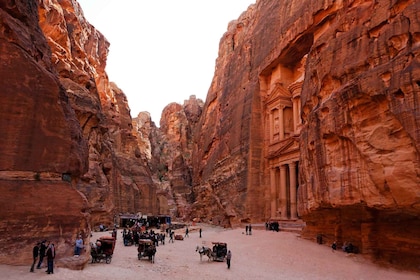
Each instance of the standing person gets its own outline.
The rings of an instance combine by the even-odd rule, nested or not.
[[[336,241],[334,241],[331,247],[332,247],[332,252],[335,252],[337,248],[337,246]]]
[[[252,226],[250,223],[248,227],[249,235],[252,235]]]
[[[246,235],[248,235],[248,225],[246,225],[245,229],[246,227]]]
[[[114,239],[117,240],[117,231],[115,227],[112,232],[112,237],[116,238]]]
[[[80,257],[81,250],[84,248],[82,236],[80,234],[76,240],[75,246],[75,250],[74,255],[78,257],[79,255]]]
[[[202,238],[202,228],[200,228],[199,231],[199,238]]]
[[[39,263],[38,261],[37,269],[41,269],[41,267],[43,260],[45,256],[47,247],[45,243],[46,243],[46,240],[43,240],[41,243],[39,251]]]
[[[33,248],[33,261],[32,265],[30,269],[30,272],[34,272],[34,270],[35,264],[38,258],[39,253],[39,249],[40,243],[38,242]]]
[[[47,271],[45,271],[49,274],[53,274],[54,261],[55,255],[55,248],[53,243],[50,243],[49,245],[46,253],[47,257]]]
[[[189,237],[189,234],[188,236],[189,231],[188,226],[187,228],[186,226],[185,237]]]
[[[232,254],[230,250],[229,250],[226,256],[227,264],[227,268],[230,269]]]

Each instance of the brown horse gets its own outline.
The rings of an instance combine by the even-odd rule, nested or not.
[[[198,245],[196,248],[196,253],[197,251],[200,255],[200,261],[202,261],[202,256],[205,255],[208,257],[208,261],[212,260],[212,250],[210,248],[202,246],[201,249]]]

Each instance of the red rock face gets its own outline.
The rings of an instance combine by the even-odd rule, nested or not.
[[[49,44],[53,52],[52,61],[60,75],[61,83],[66,90],[71,104],[76,114],[83,131],[84,138],[88,141],[89,149],[89,170],[82,175],[76,186],[87,198],[91,206],[92,226],[97,226],[102,223],[112,226],[119,213],[137,213],[152,214],[156,212],[156,192],[146,160],[141,157],[141,151],[133,127],[127,100],[123,92],[114,84],[109,82],[105,70],[106,60],[109,44],[102,34],[85,20],[79,5],[73,1],[53,1],[47,4],[41,5],[39,10],[41,27],[48,39]]]
[[[88,223],[86,209],[87,203],[83,196],[74,188],[75,180],[87,170],[87,143],[82,136],[82,130],[70,105],[66,94],[50,61],[51,53],[44,36],[38,24],[38,12],[36,2],[18,1],[9,4],[0,4],[0,19],[3,32],[0,32],[0,55],[1,59],[0,76],[1,101],[0,108],[0,127],[4,136],[2,142],[0,156],[0,186],[2,194],[0,200],[0,217],[3,222],[0,227],[3,234],[0,244],[5,253],[0,256],[0,262],[5,263],[21,264],[31,259],[31,249],[35,242],[45,239],[53,241],[65,254],[69,252],[68,246],[78,230],[88,229]]]
[[[158,187],[158,214],[170,215],[174,218],[184,219],[189,217],[190,206],[193,202],[191,194],[192,188],[192,161],[193,139],[197,123],[202,111],[203,102],[194,96],[190,96],[189,100],[185,100],[183,105],[172,103],[166,106],[163,111],[160,122],[160,128],[158,128],[151,122],[149,114],[144,113],[140,113],[134,122],[139,134],[140,142],[149,144],[143,145],[151,149],[145,152],[150,159],[149,164],[151,168],[155,182]]]
[[[420,224],[417,218],[419,214],[419,110],[418,102],[419,96],[419,1],[395,1],[391,4],[387,1],[265,1],[261,0],[247,10],[238,20],[231,22],[221,41],[215,75],[198,125],[200,132],[196,134],[193,162],[194,171],[193,192],[196,198],[190,218],[197,218],[228,226],[250,221],[263,221],[278,214],[290,219],[292,204],[297,202],[297,215],[307,223],[303,236],[314,241],[317,234],[322,234],[327,245],[335,240],[341,244],[347,241],[359,247],[360,251],[385,262],[414,268],[420,257],[418,250]],[[292,102],[300,93],[299,126],[291,127],[287,122],[295,112],[294,102],[291,113]],[[292,185],[296,183],[297,201],[278,199],[282,184],[288,187],[285,195],[292,197]],[[274,146],[271,129],[277,129],[277,120],[282,122],[280,140]],[[287,153],[293,142],[298,140],[300,157],[292,158]],[[269,124],[272,111],[282,109],[283,115]],[[298,170],[290,168],[284,172],[283,165],[294,166],[298,160]],[[297,172],[298,182],[291,181],[293,172]],[[281,211],[284,203],[287,213],[277,212],[276,203]],[[273,104],[278,99],[285,103]]]
[[[337,20],[330,20],[331,25],[314,44],[308,56],[307,72],[302,97],[304,129],[302,133],[301,166],[301,187],[299,191],[299,209],[308,224],[303,234],[309,238],[316,232],[324,234],[329,242],[336,239],[341,243],[349,241],[360,247],[362,251],[389,262],[412,266],[419,262],[419,254],[407,248],[418,247],[419,238],[415,232],[420,232],[420,224],[417,218],[420,211],[418,188],[420,184],[419,173],[419,139],[418,126],[420,122],[418,100],[420,74],[419,61],[419,3],[415,1],[398,1],[391,5],[385,1],[377,3],[372,2],[343,7],[336,14]]]
[[[0,5],[2,28],[0,44],[2,65],[0,85],[2,96],[0,128],[6,133],[0,157],[0,179],[2,191],[0,215],[3,221],[2,232],[8,232],[0,242],[5,251],[19,257],[0,256],[0,262],[17,264],[30,263],[33,243],[45,239],[53,241],[59,253],[57,259],[58,265],[79,269],[90,259],[87,253],[76,261],[72,258],[74,239],[80,231],[88,244],[90,230],[101,223],[112,226],[120,212],[156,214],[157,203],[155,187],[147,164],[132,128],[130,113],[125,94],[114,84],[109,82],[104,70],[109,43],[93,26],[86,22],[77,2],[64,0],[47,2],[21,1]]]

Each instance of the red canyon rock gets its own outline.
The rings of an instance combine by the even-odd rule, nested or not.
[[[141,113],[134,121],[140,136],[139,138],[142,143],[146,143],[145,147],[150,147],[150,151],[146,151],[146,154],[151,156],[149,163],[153,174],[155,182],[158,187],[158,213],[163,214],[170,215],[175,218],[179,218],[183,219],[189,216],[189,208],[193,201],[191,196],[192,188],[192,162],[193,138],[197,123],[202,111],[203,102],[194,96],[190,96],[189,100],[185,100],[183,105],[172,103],[166,106],[163,111],[160,122],[160,128],[158,128],[150,121],[150,114],[145,113]]]
[[[0,244],[4,253],[0,257],[0,262],[12,264],[28,262],[32,257],[31,249],[35,243],[43,239],[51,240],[65,254],[72,250],[71,240],[79,230],[87,232],[88,225],[87,200],[75,187],[76,180],[87,170],[87,159],[88,147],[76,116],[68,101],[66,93],[51,62],[51,52],[38,23],[38,11],[36,1],[17,1],[0,3],[0,19],[2,32],[0,32],[0,76],[1,101],[0,108],[0,127],[3,132],[3,137],[0,155],[0,209],[2,238]]]
[[[221,41],[215,74],[198,126],[193,157],[193,193],[196,199],[193,206],[191,217],[227,226],[253,221],[302,219],[307,223],[302,236],[315,240],[316,236],[322,236],[324,243],[330,244],[335,240],[341,245],[345,242],[352,242],[363,253],[395,265],[416,267],[420,259],[419,248],[419,167],[419,94],[419,20],[420,3],[415,1],[269,1],[260,0],[229,25]]]
[[[141,114],[132,122],[125,94],[108,79],[105,68],[109,44],[102,34],[86,21],[77,2],[69,0],[0,2],[0,64],[2,102],[0,106],[0,127],[4,133],[0,158],[0,208],[2,237],[0,244],[6,254],[0,255],[0,262],[17,264],[30,263],[32,244],[42,239],[52,240],[60,253],[57,262],[62,266],[80,269],[88,260],[87,253],[76,261],[72,258],[74,237],[80,231],[89,242],[89,231],[100,223],[112,225],[121,213],[169,214],[179,218],[199,219],[223,226],[233,226],[251,222],[303,220],[306,224],[301,236],[327,244],[352,242],[360,252],[388,265],[416,269],[420,260],[419,183],[419,97],[420,3],[414,0],[396,1],[273,1],[259,0],[237,19],[231,22],[221,40],[215,74],[204,105],[193,97],[182,105],[172,103],[164,110],[159,128],[155,127],[148,114]]]
[[[16,1],[0,4],[2,28],[0,44],[2,66],[0,70],[2,78],[0,84],[2,95],[0,126],[5,133],[0,160],[1,199],[2,231],[6,233],[1,241],[4,251],[19,257],[10,258],[7,254],[0,256],[0,262],[18,264],[29,263],[33,244],[43,239],[52,240],[56,245],[59,265],[79,269],[89,260],[88,251],[76,261],[72,258],[74,242],[77,233],[81,232],[88,245],[90,230],[102,223],[111,226],[117,221],[119,213],[135,213],[156,214],[156,190],[145,158],[141,157],[141,151],[133,128],[126,96],[115,84],[109,82],[105,69],[109,44],[102,34],[86,21],[78,3],[70,0],[57,1]]]

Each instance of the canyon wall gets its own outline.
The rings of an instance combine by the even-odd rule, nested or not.
[[[72,258],[76,233],[82,233],[87,245],[91,231],[101,223],[112,226],[121,212],[155,214],[157,201],[155,187],[144,155],[133,130],[130,112],[125,95],[115,84],[109,82],[105,69],[109,44],[102,34],[86,21],[78,2],[69,0],[41,1],[4,1],[0,3],[1,23],[0,53],[2,62],[0,87],[2,96],[0,126],[5,133],[0,155],[1,208],[3,237],[0,242],[3,249],[0,262],[14,264],[29,263],[32,258],[32,247],[38,241],[45,239],[55,243],[58,254],[58,265],[81,269],[89,259],[88,251],[80,258]]]
[[[272,1],[259,0],[236,20],[231,22],[221,40],[215,73],[197,129],[193,158],[193,192],[196,199],[190,216],[225,226],[234,226],[246,222],[263,222],[270,218],[292,220],[299,218],[307,223],[301,236],[313,240],[321,235],[325,244],[351,242],[361,251],[379,261],[412,268],[419,262],[420,203],[419,136],[420,115],[419,108],[419,66],[420,34],[419,22],[420,2],[412,1]]]
[[[151,121],[150,116],[147,112],[142,112],[133,120],[134,128],[138,131],[140,142],[147,143],[142,147],[148,147],[145,152],[148,156],[148,163],[152,172],[154,181],[157,188],[158,214],[165,215],[170,215],[173,219],[182,221],[189,217],[190,207],[194,200],[192,193],[192,175],[193,171],[192,162],[192,157],[194,133],[200,116],[204,102],[193,95],[187,100],[185,100],[183,105],[176,103],[171,103],[164,108],[162,112],[159,128]]]
[[[324,24],[329,26],[318,35],[308,55],[305,79],[302,92],[302,117],[305,129],[301,133],[301,183],[299,191],[299,211],[307,223],[303,236],[310,237],[316,233],[321,234],[330,242],[337,240],[339,244],[352,241],[363,252],[390,263],[415,267],[420,261],[419,219],[420,207],[420,166],[419,162],[420,134],[420,94],[420,20],[420,3],[415,1],[356,1],[329,7],[335,17]]]

